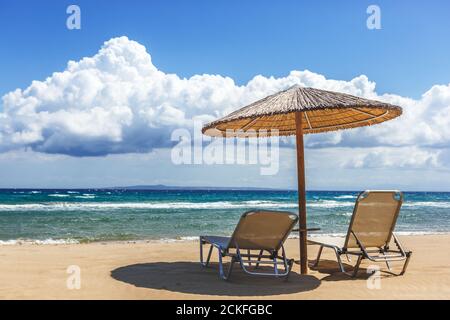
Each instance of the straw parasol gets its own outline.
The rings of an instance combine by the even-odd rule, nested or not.
[[[318,133],[372,125],[392,119],[401,115],[402,111],[401,107],[382,102],[362,98],[346,94],[312,88],[294,86],[288,89],[266,97],[240,109],[222,118],[205,125],[202,130],[205,135],[220,137],[248,137],[274,135],[269,130],[276,129],[275,133],[281,136],[296,135],[298,186],[300,250],[301,274],[307,274],[307,240],[305,175],[303,134]]]

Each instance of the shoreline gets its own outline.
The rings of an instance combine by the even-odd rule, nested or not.
[[[4,246],[24,246],[28,245],[33,246],[49,246],[72,245],[101,244],[136,244],[173,243],[194,242],[198,241],[199,236],[187,236],[172,238],[148,239],[113,240],[93,240],[81,241],[74,239],[44,239],[46,240],[38,239],[35,240],[31,239],[22,239],[0,240],[0,248]],[[450,231],[416,231],[409,232],[407,231],[402,231],[394,233],[400,236],[416,237],[427,236],[441,236],[450,235]],[[312,238],[323,237],[345,237],[346,233],[310,233],[308,236]],[[288,237],[288,239],[298,239],[298,235],[294,234]]]

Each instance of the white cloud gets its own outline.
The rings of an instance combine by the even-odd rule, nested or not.
[[[416,161],[438,165],[439,153],[419,148],[448,148],[450,144],[450,85],[435,85],[418,100],[391,94],[377,95],[374,84],[364,74],[349,81],[333,80],[309,71],[291,71],[286,77],[276,78],[257,75],[245,85],[238,87],[231,78],[218,75],[196,75],[187,79],[160,71],[152,64],[151,57],[143,45],[123,37],[108,40],[95,56],[84,58],[78,62],[70,61],[63,72],[56,72],[43,81],[33,81],[28,88],[15,90],[2,97],[3,110],[0,114],[0,151],[28,148],[38,152],[82,156],[92,156],[119,153],[146,152],[156,148],[170,146],[170,132],[177,127],[191,127],[193,117],[208,121],[224,115],[245,104],[296,84],[343,92],[397,104],[404,108],[404,115],[399,119],[377,126],[326,134],[308,136],[307,145],[312,148],[337,147],[359,147],[363,148],[392,147],[414,148]],[[373,149],[369,155],[347,164],[356,166],[360,163],[370,166],[376,163],[404,163],[398,159],[401,155]]]
[[[444,150],[433,148],[421,148],[412,146],[406,147],[383,147],[361,148],[335,147],[316,149],[310,149],[306,154],[306,164],[308,168],[312,170],[329,169],[362,169],[366,168],[371,169],[387,169],[391,168],[404,169],[427,169],[438,170],[442,169],[446,170],[450,169],[450,163],[444,160],[449,156]]]
[[[439,168],[444,167],[439,158],[441,151],[437,150],[426,150],[415,147],[404,147],[394,148],[378,147],[376,148],[371,148],[367,153],[367,150],[359,150],[359,154],[354,153],[352,157],[347,159],[341,163],[341,167],[350,168],[405,168],[409,169],[432,168]]]

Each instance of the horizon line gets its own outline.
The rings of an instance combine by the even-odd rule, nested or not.
[[[218,191],[231,191],[235,190],[242,191],[280,191],[297,192],[298,190],[294,188],[272,188],[250,187],[206,186],[187,186],[165,185],[133,185],[131,186],[96,187],[0,187],[0,190],[122,190],[145,191],[189,190],[202,190],[206,191],[215,189]],[[366,189],[307,189],[306,192],[361,192],[367,190],[395,190],[390,188],[368,188]],[[450,190],[426,190],[394,189],[404,192],[417,192],[424,193],[428,192],[433,193],[450,193]]]

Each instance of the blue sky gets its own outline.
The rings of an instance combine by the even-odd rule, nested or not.
[[[206,74],[232,78],[237,86],[245,86],[258,74],[267,79],[283,79],[293,70],[308,70],[317,75],[346,82],[335,87],[364,95],[392,94],[396,97],[383,97],[391,102],[405,103],[406,109],[429,108],[442,118],[448,115],[447,89],[443,87],[430,93],[433,98],[426,99],[421,96],[436,85],[448,86],[450,80],[449,1],[443,1],[307,1],[19,1],[0,1],[0,33],[3,44],[0,51],[0,98],[18,88],[25,90],[35,80],[42,81],[56,72],[64,71],[69,60],[78,61],[84,57],[93,57],[105,42],[116,37],[125,36],[143,46],[150,56],[152,65],[165,74],[174,74],[181,79]],[[129,151],[121,145],[117,152],[100,142],[106,151],[96,157],[81,157],[68,151],[75,143],[92,143],[92,129],[79,135],[53,135],[49,143],[37,149],[36,143],[2,143],[0,127],[0,168],[3,176],[0,187],[97,187],[112,185],[143,184],[257,186],[268,179],[259,175],[257,169],[239,166],[199,167],[173,167],[166,144],[160,141],[169,138],[148,132],[150,143],[135,145]],[[445,123],[437,120],[438,137],[430,132],[403,137],[402,132],[409,132],[413,117],[406,114],[405,126],[392,127],[398,140],[392,143],[386,138],[367,140],[367,148],[360,148],[361,143],[353,133],[319,136],[319,147],[309,152],[309,165],[323,174],[309,173],[309,187],[316,189],[402,188],[412,190],[450,190],[449,171],[450,154]],[[182,111],[186,119],[193,115],[215,115],[226,106],[226,99],[211,110],[194,113],[195,106],[176,105],[177,98],[170,97],[171,107]],[[292,175],[295,169],[291,162],[287,163],[273,179],[277,187],[296,187]],[[66,7],[76,3],[81,9],[81,30],[67,30],[66,25]],[[366,27],[367,7],[376,3],[381,9],[382,30],[370,30]],[[18,120],[17,114],[6,114],[15,133],[26,132],[23,128],[32,125],[33,120]],[[340,161],[337,173],[322,160],[322,153]],[[47,104],[45,110],[64,109],[66,105]],[[8,99],[8,107],[18,107],[20,98]],[[38,129],[46,137],[54,129],[47,127]],[[312,82],[320,86],[335,86],[319,79]],[[17,141],[7,135],[12,131],[3,131],[3,140]],[[378,178],[395,174],[396,182]],[[218,175],[217,184],[208,178],[213,173]],[[209,86],[212,80],[202,78],[202,85]],[[284,154],[293,157],[292,148],[287,148]],[[128,41],[118,46],[134,48]],[[237,100],[228,103],[235,108],[240,105]],[[114,131],[124,129],[120,126],[104,129]],[[363,74],[367,79],[350,82]],[[0,101],[0,113],[5,107],[6,101]],[[405,159],[401,154],[408,154],[416,160]],[[345,178],[355,174],[355,180],[350,182]],[[165,102],[158,98],[156,103],[166,106]],[[240,181],[243,172],[248,173],[244,181]],[[87,101],[83,108],[94,108]],[[428,119],[417,117],[423,122],[425,127]],[[423,186],[416,185],[426,177]],[[360,161],[352,160],[352,152]],[[363,136],[372,137],[370,130]],[[376,83],[376,88],[370,88],[370,83]],[[95,140],[94,148],[101,144]]]
[[[432,85],[438,83],[447,83],[450,72],[450,42],[446,41],[450,27],[450,3],[446,1],[376,1],[382,11],[382,30],[369,32],[366,26],[366,8],[375,1],[233,1],[77,1],[2,1],[0,3],[0,30],[4,44],[0,53],[0,93],[27,86],[32,80],[43,79],[53,72],[64,68],[67,61],[94,54],[103,42],[113,37],[125,35],[146,46],[151,53],[155,64],[162,70],[184,76],[203,73],[227,75],[242,84],[257,74],[281,76],[294,69],[299,70],[308,69],[335,79],[350,79],[363,73],[376,82],[379,93],[390,92],[417,98]],[[73,2],[82,8],[82,29],[77,32],[65,29],[66,7]]]

